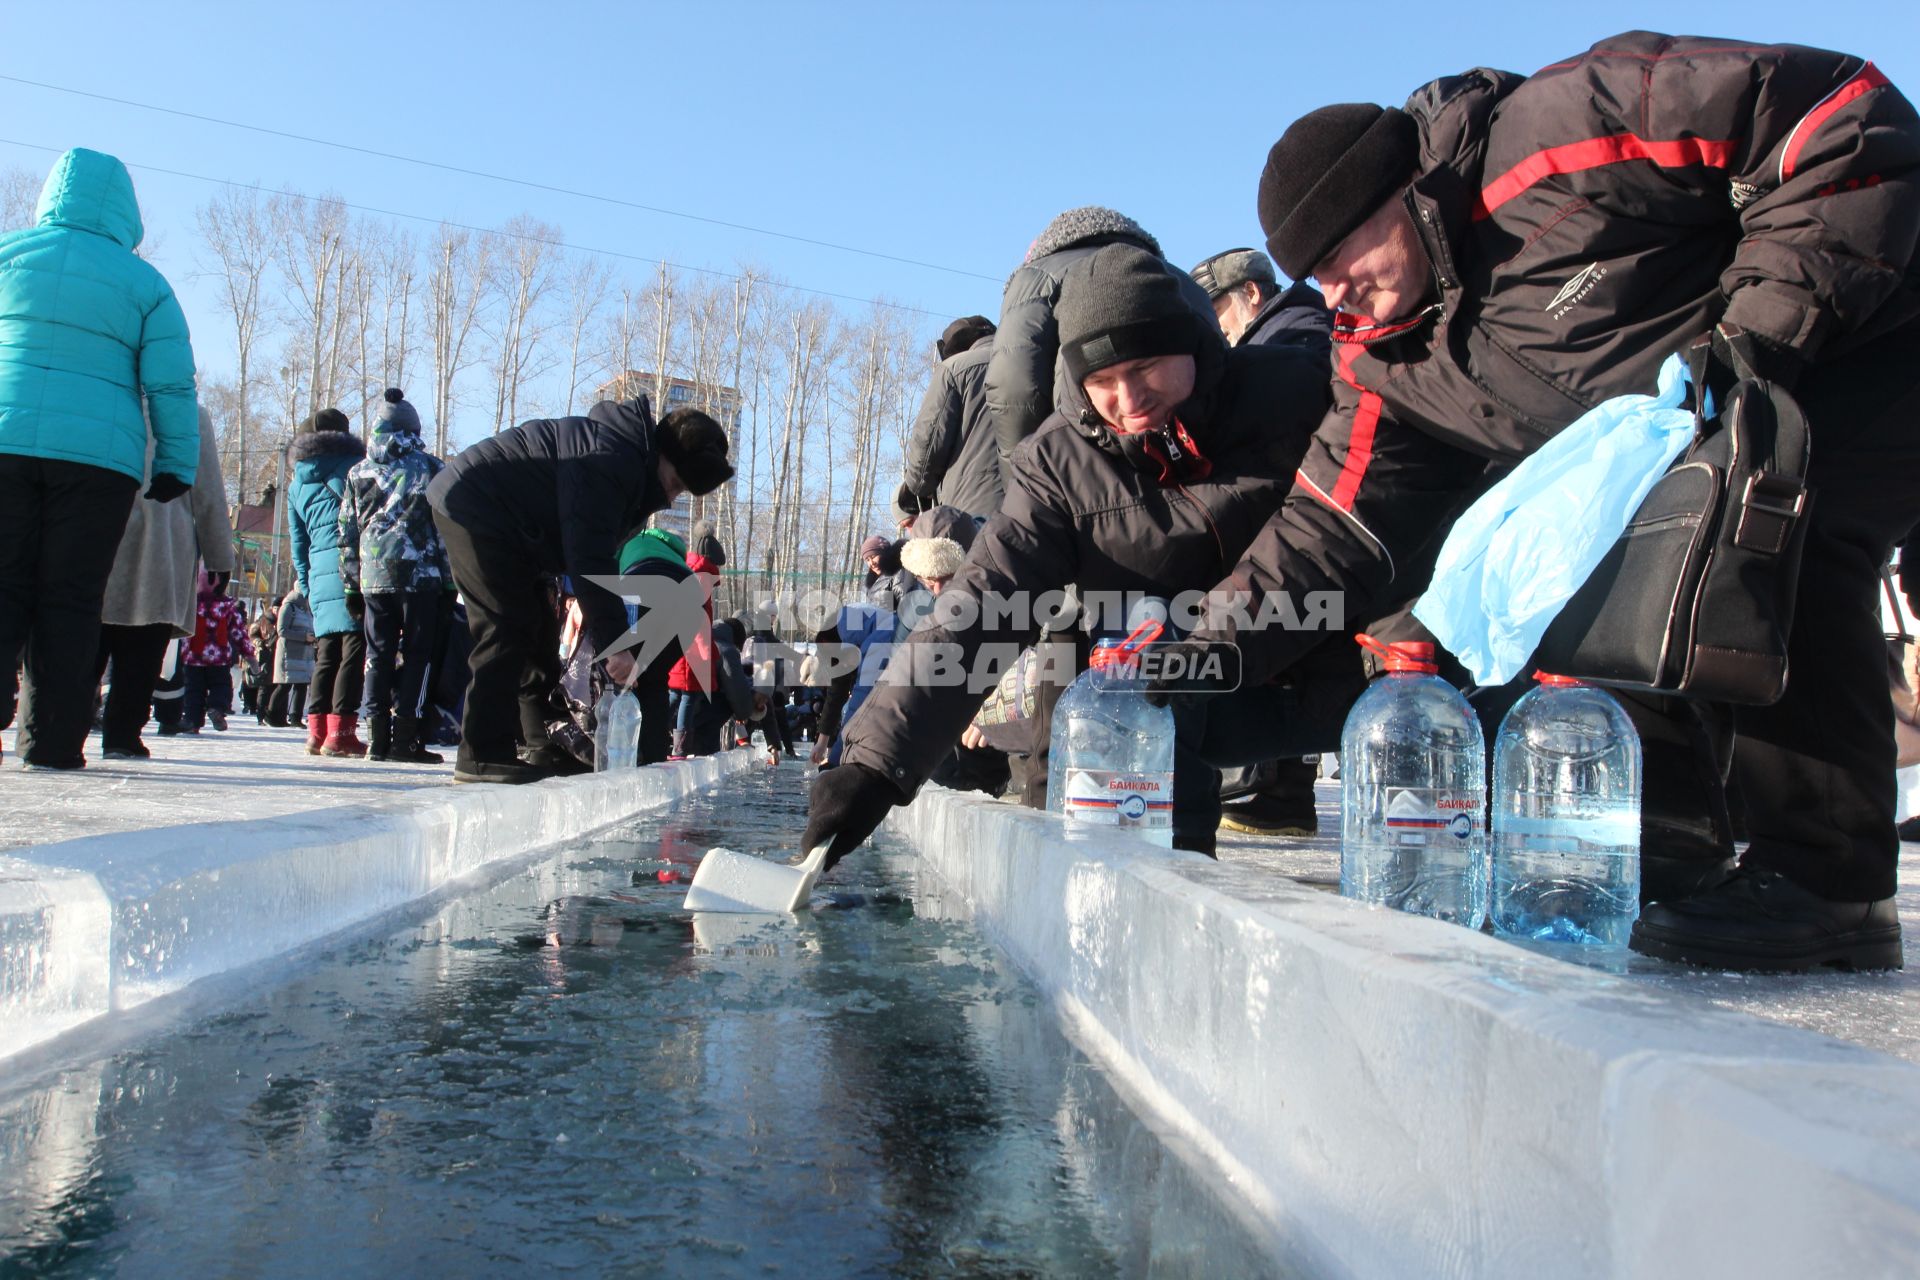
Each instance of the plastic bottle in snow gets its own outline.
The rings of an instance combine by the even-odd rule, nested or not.
[[[1066,816],[1070,829],[1115,828],[1171,848],[1174,757],[1174,726],[1171,708],[1152,706],[1144,696],[1145,682],[1137,678],[1137,654],[1161,634],[1162,626],[1155,621],[1135,629],[1125,640],[1099,640],[1088,668],[1063,692],[1053,712],[1048,794],[1049,810]]]
[[[1481,725],[1461,692],[1439,677],[1432,643],[1410,642],[1385,645],[1364,634],[1355,639],[1384,656],[1386,672],[1356,701],[1343,728],[1340,764],[1342,800],[1341,894],[1478,929],[1485,919],[1485,842],[1484,838],[1485,748]]]
[[[637,737],[639,729],[640,709],[637,699],[630,690],[622,690],[610,685],[596,703],[595,772],[634,768],[637,764]]]
[[[1641,746],[1631,720],[1611,694],[1570,678],[1540,673],[1537,687],[1521,698],[1504,718],[1496,739],[1493,801],[1490,916],[1496,933],[1505,936],[1590,945],[1625,947],[1639,910]]]

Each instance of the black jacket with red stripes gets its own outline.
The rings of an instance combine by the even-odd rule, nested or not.
[[[1652,390],[1663,359],[1722,319],[1811,360],[1854,347],[1920,317],[1920,123],[1911,104],[1866,60],[1840,53],[1633,32],[1525,79],[1484,68],[1428,84],[1407,103],[1423,139],[1419,170],[1404,199],[1433,266],[1435,288],[1422,312],[1393,326],[1342,315],[1335,325],[1334,405],[1316,433],[1284,507],[1222,586],[1247,594],[1344,589],[1348,623],[1387,613],[1425,587],[1426,566],[1455,516],[1499,474],[1605,398]],[[1249,680],[1281,671],[1325,634],[1273,631],[1237,635],[1224,619],[1204,634],[1241,642]]]

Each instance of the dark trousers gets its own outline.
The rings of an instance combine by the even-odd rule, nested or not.
[[[1772,707],[1741,707],[1733,711],[1734,757],[1751,845],[1743,863],[1774,870],[1821,896],[1845,902],[1889,897],[1895,890],[1897,852],[1892,711],[1887,687],[1879,573],[1895,545],[1920,522],[1920,323],[1849,355],[1815,364],[1796,391],[1809,422],[1813,503],[1788,652],[1790,677],[1785,696]]]
[[[529,748],[546,745],[547,702],[562,670],[558,652],[559,626],[542,569],[518,542],[470,530],[437,510],[434,519],[445,543],[451,568],[468,610],[470,677],[464,706],[461,757],[472,762],[514,763],[516,729]]]
[[[307,683],[278,683],[273,685],[268,701],[267,721],[271,724],[282,727],[297,723],[303,718],[308,689]]]
[[[314,666],[308,694],[308,713],[321,715],[358,716],[363,689],[365,644],[362,632],[357,630],[316,637]]]
[[[1198,702],[1174,701],[1175,727],[1174,829],[1176,837],[1197,840],[1213,837],[1221,818],[1220,769],[1338,749],[1345,719],[1367,682],[1358,660],[1335,640],[1318,646],[1277,681]]]
[[[102,625],[96,657],[94,678],[96,685],[111,665],[112,681],[103,709],[102,749],[124,749],[139,745],[141,731],[147,722],[160,670],[174,628],[168,623],[140,626]]]
[[[28,685],[18,744],[21,756],[30,763],[67,764],[83,759],[83,745],[92,723],[94,673],[105,587],[139,485],[131,477],[98,466],[0,453],[0,713],[14,705],[18,668],[24,655]]]
[[[422,591],[366,594],[365,598],[366,680],[369,703],[375,715],[390,713],[417,721],[422,716],[431,685],[429,674],[439,615],[441,590],[437,587]]]
[[[633,690],[641,708],[638,762],[643,765],[665,761],[670,754],[675,708],[668,682],[671,670],[681,655],[680,646],[676,643],[667,645],[635,682]]]
[[[223,715],[230,714],[233,697],[232,668],[225,666],[188,665],[185,669],[185,688],[183,714],[185,725],[196,730],[203,726],[208,711],[217,711]]]

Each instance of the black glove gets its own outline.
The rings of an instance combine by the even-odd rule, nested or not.
[[[1241,654],[1238,646],[1232,643],[1190,639],[1164,646],[1156,646],[1142,655],[1142,673],[1149,676],[1145,695],[1150,704],[1162,708],[1177,699],[1190,704],[1239,689],[1241,681]]]
[[[147,499],[164,504],[169,503],[189,492],[192,486],[173,475],[165,473],[159,473],[153,476],[149,488],[144,495]]]
[[[350,593],[345,596],[345,606],[351,617],[356,623],[364,620],[365,607],[363,597],[356,593]]]
[[[824,866],[828,869],[871,836],[890,809],[907,801],[900,789],[880,773],[863,766],[850,764],[822,771],[812,785],[809,818],[802,844],[803,850],[809,851],[831,838]]]

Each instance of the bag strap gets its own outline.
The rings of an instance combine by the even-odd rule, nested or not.
[[[1739,497],[1733,544],[1743,549],[1774,555],[1786,550],[1811,498],[1805,482],[1809,451],[1809,428],[1799,403],[1785,388],[1757,376],[1752,364],[1752,337],[1731,326],[1722,326],[1732,366],[1742,379],[1729,393],[1721,415],[1734,433],[1734,477],[1745,474]]]
[[[1880,573],[1882,586],[1892,613],[1894,629],[1892,634],[1902,641],[1911,643],[1913,638],[1906,629],[1903,612],[1895,588],[1891,566],[1882,566]]]

